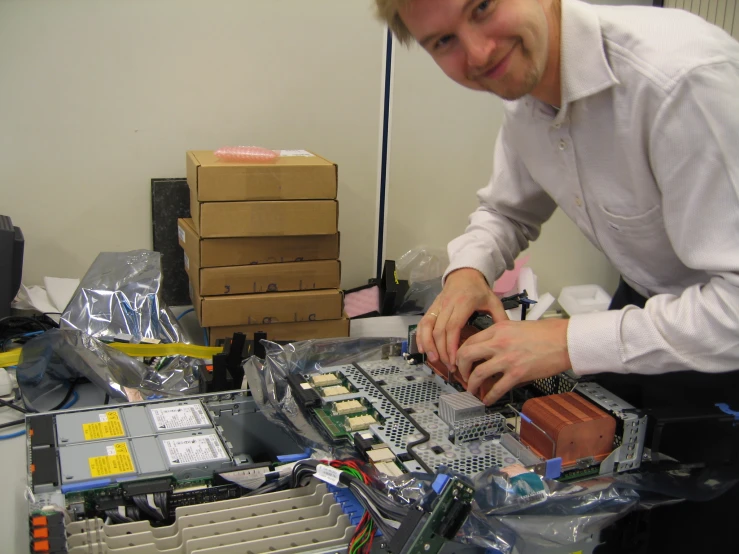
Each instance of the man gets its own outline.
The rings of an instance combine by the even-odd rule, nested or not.
[[[402,41],[417,40],[448,76],[464,86],[493,93],[506,100],[506,116],[496,144],[492,182],[479,192],[480,207],[471,217],[466,233],[449,244],[450,260],[443,291],[419,325],[418,343],[432,361],[437,358],[467,376],[473,361],[485,360],[469,378],[473,392],[485,377],[504,374],[485,400],[490,404],[517,383],[555,374],[572,367],[580,375],[602,372],[655,374],[690,369],[705,372],[727,372],[739,366],[739,44],[718,28],[684,11],[652,8],[593,6],[576,1],[540,0],[376,0],[380,11]],[[644,309],[628,307],[618,311],[535,322],[509,322],[489,286],[537,235],[558,204],[622,274],[625,282],[648,301]],[[474,310],[490,311],[498,324],[475,336],[457,353],[459,330]]]
[[[469,378],[469,390],[474,393],[486,377],[501,377],[484,399],[489,405],[517,384],[553,375],[571,368],[579,375],[610,372],[608,386],[631,402],[663,405],[688,400],[737,403],[739,356],[739,44],[720,29],[685,11],[631,6],[594,6],[575,0],[376,0],[379,13],[401,42],[417,41],[451,79],[468,88],[493,93],[505,100],[505,118],[494,150],[494,173],[488,186],[478,192],[480,207],[471,216],[465,234],[451,242],[443,290],[419,325],[418,346],[433,361],[438,360]],[[490,286],[538,234],[558,205],[623,276],[610,312],[572,316],[569,320],[510,322]],[[460,330],[473,311],[489,311],[496,323],[458,348]]]

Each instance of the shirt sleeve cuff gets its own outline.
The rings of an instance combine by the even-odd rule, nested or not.
[[[492,262],[488,261],[490,257],[488,254],[482,254],[476,253],[473,249],[472,253],[467,251],[458,253],[451,261],[444,274],[442,280],[442,285],[444,284],[449,274],[456,270],[466,268],[476,269],[482,273],[491,288],[497,276],[495,268]]]
[[[611,311],[574,315],[569,320],[567,335],[568,350],[573,371],[577,374],[582,376],[605,372],[628,373],[622,361],[620,342],[620,329],[623,316],[623,311]]]

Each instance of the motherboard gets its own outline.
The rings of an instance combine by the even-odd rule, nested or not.
[[[315,460],[281,424],[265,416],[248,390],[29,415],[27,421],[29,527],[31,552],[80,554],[117,553],[123,554],[176,553],[339,552],[362,537],[364,547],[377,537],[377,552],[394,553],[461,551],[458,544],[444,551],[468,515],[474,494],[473,479],[484,470],[513,466],[551,479],[570,480],[639,468],[643,447],[646,420],[639,412],[595,383],[577,381],[565,374],[516,388],[497,404],[489,407],[423,362],[394,352],[379,359],[292,372],[285,381],[305,418],[337,451],[352,452],[347,463]],[[402,525],[382,531],[367,525],[366,499],[358,484],[339,482],[358,472],[359,463],[383,480],[413,475],[436,476],[431,500],[416,507],[380,502]]]

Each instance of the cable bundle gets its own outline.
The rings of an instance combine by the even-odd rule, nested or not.
[[[105,515],[110,519],[111,523],[117,524],[122,523],[130,523],[147,519],[156,522],[164,522],[168,517],[169,512],[168,507],[168,497],[166,492],[158,492],[153,494],[151,500],[144,494],[131,496],[134,506],[123,506],[116,509],[108,509],[104,511]],[[150,501],[153,500],[154,506]]]
[[[5,352],[13,343],[17,345],[22,345],[35,336],[53,328],[57,328],[58,325],[45,314],[33,317],[17,316],[11,316],[0,318],[0,351]]]
[[[372,486],[372,481],[368,474],[353,460],[336,460],[319,462],[315,460],[304,460],[296,463],[293,469],[291,487],[299,486],[305,477],[314,475],[320,462],[342,471],[339,482],[348,487],[365,509],[365,513],[356,528],[355,533],[349,544],[348,554],[365,554],[370,552],[376,529],[379,528],[388,540],[393,536],[400,523],[410,513],[411,507],[398,504],[394,502]]]

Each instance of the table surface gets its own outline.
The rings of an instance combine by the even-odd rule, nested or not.
[[[28,508],[25,496],[27,471],[26,470],[26,436],[0,441],[0,462],[2,469],[0,477],[0,536],[4,542],[0,552],[11,554],[25,554],[29,553]],[[420,320],[420,316],[394,316],[351,320],[351,337],[384,337],[391,336],[406,337],[408,326],[416,323]],[[92,385],[81,386],[80,397],[74,408],[90,407],[102,404],[103,394]],[[202,344],[202,334],[193,313],[183,316],[182,324],[189,331],[194,343]],[[0,411],[0,423],[19,419],[21,414],[4,406]],[[8,434],[24,429],[22,425],[6,429],[0,429],[0,435]],[[185,309],[173,309],[175,313],[182,313]]]

